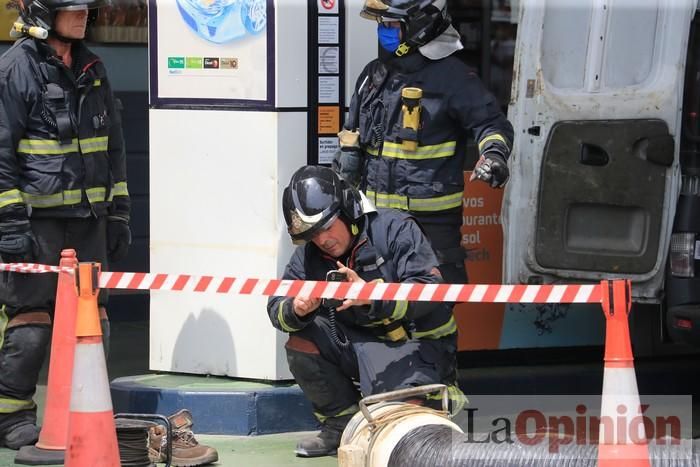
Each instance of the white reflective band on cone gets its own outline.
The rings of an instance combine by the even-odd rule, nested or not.
[[[93,343],[85,344],[77,343],[75,350],[75,360],[73,374],[73,385],[70,404],[70,411],[86,413],[112,411],[112,405],[106,368],[104,351],[102,343]]]
[[[638,392],[636,380],[635,369],[632,367],[628,368],[604,368],[604,380],[601,405],[601,418],[606,417],[613,421],[624,415],[625,420],[629,420],[638,415],[641,415],[640,408],[640,398]],[[604,422],[600,424],[599,437],[601,443],[610,444],[616,444],[622,441],[622,444],[631,444],[629,439],[630,433],[624,432],[627,440],[618,440],[618,429],[606,431]],[[618,413],[618,408],[622,406],[626,409],[624,414]],[[643,423],[640,428],[644,429]]]

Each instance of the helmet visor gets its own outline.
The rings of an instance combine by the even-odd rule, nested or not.
[[[332,215],[327,221],[323,222],[322,220],[324,212],[311,216],[305,216],[297,210],[293,210],[290,214],[291,222],[288,231],[294,245],[302,245],[312,240],[316,235],[329,229],[333,223],[338,218],[339,213]]]

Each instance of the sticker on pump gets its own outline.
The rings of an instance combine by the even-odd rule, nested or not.
[[[695,260],[700,260],[700,241],[696,241],[695,246],[695,251],[694,256]]]

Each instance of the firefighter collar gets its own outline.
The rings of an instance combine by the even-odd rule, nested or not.
[[[438,60],[446,57],[462,49],[463,49],[459,34],[451,24],[441,35],[419,48],[420,53],[427,58],[433,60]]]

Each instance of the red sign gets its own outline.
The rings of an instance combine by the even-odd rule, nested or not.
[[[321,0],[320,2],[323,8],[327,9],[328,10],[332,10],[335,6],[335,0]]]

